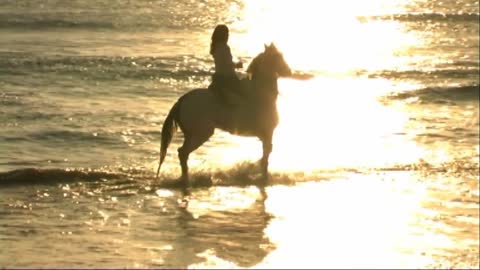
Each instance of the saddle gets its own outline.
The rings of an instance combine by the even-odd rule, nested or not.
[[[253,92],[254,94],[252,81],[247,79],[214,77],[211,84],[209,85],[208,89],[212,91],[219,100],[224,104],[230,106],[238,106],[243,104],[250,103],[254,101]]]

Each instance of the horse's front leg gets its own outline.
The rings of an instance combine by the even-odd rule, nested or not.
[[[272,145],[272,141],[271,137],[267,138],[262,139],[263,153],[263,155],[261,161],[262,179],[264,183],[267,183],[269,178],[268,170],[269,162],[269,156],[272,151],[273,146]]]

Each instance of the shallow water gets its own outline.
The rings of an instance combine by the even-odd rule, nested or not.
[[[48,1],[39,6],[29,1],[3,1],[0,5],[0,242],[0,268],[451,268],[479,268],[479,44],[478,1],[318,1],[180,1],[74,1]],[[274,41],[293,69],[315,75],[308,81],[280,78],[278,106],[281,121],[275,132],[270,164],[271,180],[265,187],[259,186],[261,146],[257,139],[238,137],[219,131],[190,157],[192,192],[185,199],[176,180],[180,174],[176,150],[183,140],[180,132],[173,140],[159,179],[155,180],[161,126],[174,101],[190,89],[208,86],[213,64],[208,53],[209,38],[215,23],[226,22],[231,28],[230,44],[234,55],[246,64],[263,49],[263,44]]]
[[[231,184],[227,186],[207,186],[193,189],[186,209],[180,200],[183,196],[178,190],[159,187],[156,182],[138,182],[130,180],[109,180],[90,182],[77,181],[69,184],[27,186],[20,191],[15,187],[3,187],[1,193],[5,207],[1,214],[3,261],[17,267],[62,267],[69,266],[93,268],[149,267],[229,268],[233,267],[276,268],[300,267],[343,268],[382,268],[394,266],[404,268],[474,268],[478,263],[478,179],[473,171],[470,176],[460,180],[454,175],[445,172],[424,174],[420,171],[392,171],[366,173],[352,172],[336,178],[326,175],[303,181],[280,181],[264,188]]]

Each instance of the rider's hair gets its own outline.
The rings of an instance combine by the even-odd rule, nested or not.
[[[215,27],[215,28],[211,38],[210,50],[210,54],[213,55],[213,52],[214,54],[216,44],[221,43],[227,43],[228,41],[229,34],[229,30],[227,26],[223,24],[220,24]]]

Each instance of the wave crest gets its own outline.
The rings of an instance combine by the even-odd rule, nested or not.
[[[392,20],[404,22],[431,22],[429,21],[438,22],[446,21],[475,22],[479,22],[480,14],[474,13],[408,13],[404,14],[391,14],[387,15],[367,16],[360,16],[357,18],[361,21],[376,20]]]
[[[421,102],[431,102],[448,101],[452,102],[471,101],[477,101],[480,93],[480,85],[467,85],[465,86],[439,87],[429,87],[411,91],[407,91],[395,93],[390,96],[389,95],[389,99],[406,100],[404,99],[417,98]]]
[[[27,168],[25,169],[19,169],[0,173],[0,185],[16,185],[39,184],[53,184],[80,181],[98,181],[106,179],[118,178],[120,175],[114,173],[99,171],[88,171],[64,169],[43,169]]]

